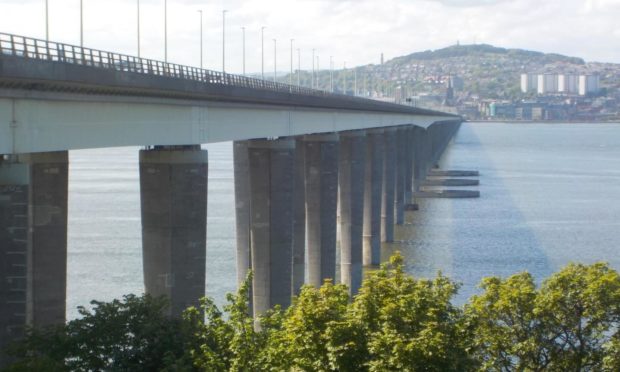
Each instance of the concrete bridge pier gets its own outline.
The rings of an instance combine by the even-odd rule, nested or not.
[[[405,183],[404,204],[407,205],[412,203],[413,181],[414,155],[414,140],[413,136],[414,130],[414,126],[407,126],[406,129],[405,164]]]
[[[293,226],[293,257],[292,280],[292,289],[293,295],[299,295],[302,286],[305,282],[306,242],[306,210],[305,187],[305,174],[304,170],[305,158],[304,142],[302,137],[297,137],[295,144],[294,185]]]
[[[413,193],[420,191],[420,182],[423,177],[423,168],[424,146],[422,142],[424,134],[425,129],[418,127],[414,127],[413,130],[412,140],[413,148]]]
[[[248,144],[248,141],[233,141],[233,148],[234,185],[235,201],[236,231],[236,253],[237,283],[238,287],[244,282],[251,267],[251,258],[250,254],[251,250],[250,237],[250,192]]]
[[[396,134],[396,161],[395,210],[395,223],[401,226],[404,222],[405,187],[407,174],[407,153],[409,145],[408,141],[408,129],[405,127],[398,127]]]
[[[365,171],[364,186],[364,210],[363,233],[363,265],[366,266],[380,264],[381,234],[381,223],[383,175],[385,152],[385,137],[383,128],[374,130],[367,130]]]
[[[66,298],[67,216],[68,184],[68,151],[0,156],[0,350],[23,335],[24,326],[44,327],[65,322]],[[0,353],[0,367],[7,365],[10,361]]]
[[[325,279],[335,280],[336,252],[336,216],[338,193],[338,173],[339,139],[338,134],[304,135],[305,187],[306,214],[308,283],[317,287],[321,285]]]
[[[156,146],[150,149],[140,151],[140,177],[144,277],[146,293],[156,296],[163,295],[169,297],[171,302],[170,315],[179,317],[186,307],[199,305],[199,299],[205,295],[206,235],[208,155],[207,150],[201,150],[199,144],[185,146]]]
[[[248,140],[248,149],[250,172],[250,194],[251,210],[250,217],[251,239],[251,263],[254,274],[252,285],[253,305],[253,312],[255,316],[261,315],[274,306],[281,305],[284,309],[290,305],[292,293],[293,233],[293,209],[295,193],[294,187],[295,139],[279,139],[277,140]]]
[[[397,157],[396,144],[396,129],[392,128],[385,128],[384,141],[385,154],[383,166],[382,197],[382,201],[381,242],[393,242],[394,236],[394,221],[396,173],[396,161]]]
[[[362,280],[362,253],[364,210],[364,179],[366,155],[366,142],[365,131],[360,130],[356,131],[344,132],[340,134],[339,165],[339,193],[340,215],[340,247],[341,251],[340,260],[341,283],[347,285],[351,296],[357,294]]]

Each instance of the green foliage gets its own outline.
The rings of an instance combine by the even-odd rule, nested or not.
[[[199,308],[189,308],[179,321],[165,316],[166,300],[148,297],[127,296],[122,300],[109,303],[93,302],[93,312],[80,308],[81,319],[71,321],[66,326],[42,330],[30,330],[27,337],[11,351],[19,360],[9,371],[161,370],[166,371],[541,371],[620,371],[620,275],[606,264],[581,265],[571,264],[547,279],[538,288],[530,274],[520,273],[504,279],[495,277],[486,278],[481,282],[482,293],[473,297],[462,309],[451,304],[459,286],[441,273],[431,280],[413,278],[404,272],[402,257],[397,253],[389,262],[367,276],[357,296],[351,299],[345,286],[326,281],[320,288],[305,286],[289,308],[283,312],[278,306],[254,321],[248,303],[251,275],[235,295],[229,295],[222,312],[209,298],[203,299]]]
[[[81,318],[69,322],[64,326],[40,330],[32,329],[28,330],[26,339],[11,350],[11,354],[21,360],[7,370],[12,371],[64,371],[117,370],[159,370],[169,366],[178,365],[183,356],[183,334],[180,323],[165,316],[164,311],[167,307],[167,301],[162,298],[153,298],[147,295],[140,297],[128,295],[121,300],[115,300],[108,303],[92,301],[92,312],[80,306],[79,311]]]
[[[620,362],[619,344],[620,310],[620,276],[606,264],[598,263],[591,266],[571,264],[549,278],[537,289],[530,274],[523,273],[512,276],[504,280],[497,278],[487,278],[482,282],[483,294],[472,299],[466,309],[469,325],[474,333],[475,355],[485,370],[519,371],[526,370],[576,371],[589,370],[617,370]]]

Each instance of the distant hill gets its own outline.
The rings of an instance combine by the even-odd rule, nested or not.
[[[506,56],[513,59],[518,59],[528,61],[534,59],[543,64],[552,63],[568,63],[578,65],[585,65],[585,60],[575,57],[569,57],[558,54],[551,53],[547,54],[540,52],[518,49],[508,49],[485,44],[475,44],[473,45],[455,45],[436,50],[429,50],[421,52],[417,52],[404,56],[393,59],[392,61],[396,62],[404,60],[432,60],[462,57],[492,58],[494,56]]]

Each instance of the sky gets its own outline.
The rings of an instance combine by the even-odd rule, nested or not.
[[[441,48],[456,44],[484,43],[507,48],[521,48],[581,57],[588,61],[620,63],[620,0],[287,0],[168,0],[168,61],[185,65],[200,66],[200,8],[203,12],[203,67],[215,70],[222,70],[222,10],[226,9],[226,72],[241,73],[243,68],[242,26],[246,28],[246,71],[253,74],[261,72],[261,27],[266,27],[264,31],[264,69],[266,74],[274,71],[274,39],[276,39],[276,70],[289,71],[291,63],[290,39],[293,39],[293,63],[296,70],[299,59],[302,71],[312,69],[312,48],[319,59],[319,68],[327,69],[332,55],[335,68],[380,62],[381,52],[388,59],[418,51]],[[84,5],[84,46],[137,56],[137,0],[82,0]],[[45,39],[45,0],[0,0],[0,32]],[[164,0],[140,0],[141,38],[142,57],[164,60]],[[79,0],[49,0],[49,40],[79,45],[80,37]]]

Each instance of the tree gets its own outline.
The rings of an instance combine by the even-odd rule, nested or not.
[[[177,365],[183,364],[185,336],[180,322],[163,315],[168,303],[164,298],[156,298],[146,295],[139,297],[127,294],[122,300],[115,300],[109,303],[92,301],[93,309],[89,311],[83,307],[78,308],[81,318],[70,321],[66,325],[39,330],[31,328],[22,342],[14,346],[10,353],[20,360],[8,369],[10,371],[29,371],[33,370],[64,371],[119,370],[137,370],[154,371]]]
[[[485,370],[517,371],[528,370],[536,371],[547,370],[557,371],[616,370],[620,362],[619,344],[620,312],[620,276],[606,264],[598,263],[591,265],[570,264],[543,282],[540,289],[536,289],[532,276],[526,273],[514,275],[504,280],[494,277],[483,280],[482,285],[484,293],[472,299],[466,309],[469,326],[474,335],[475,355]]]

